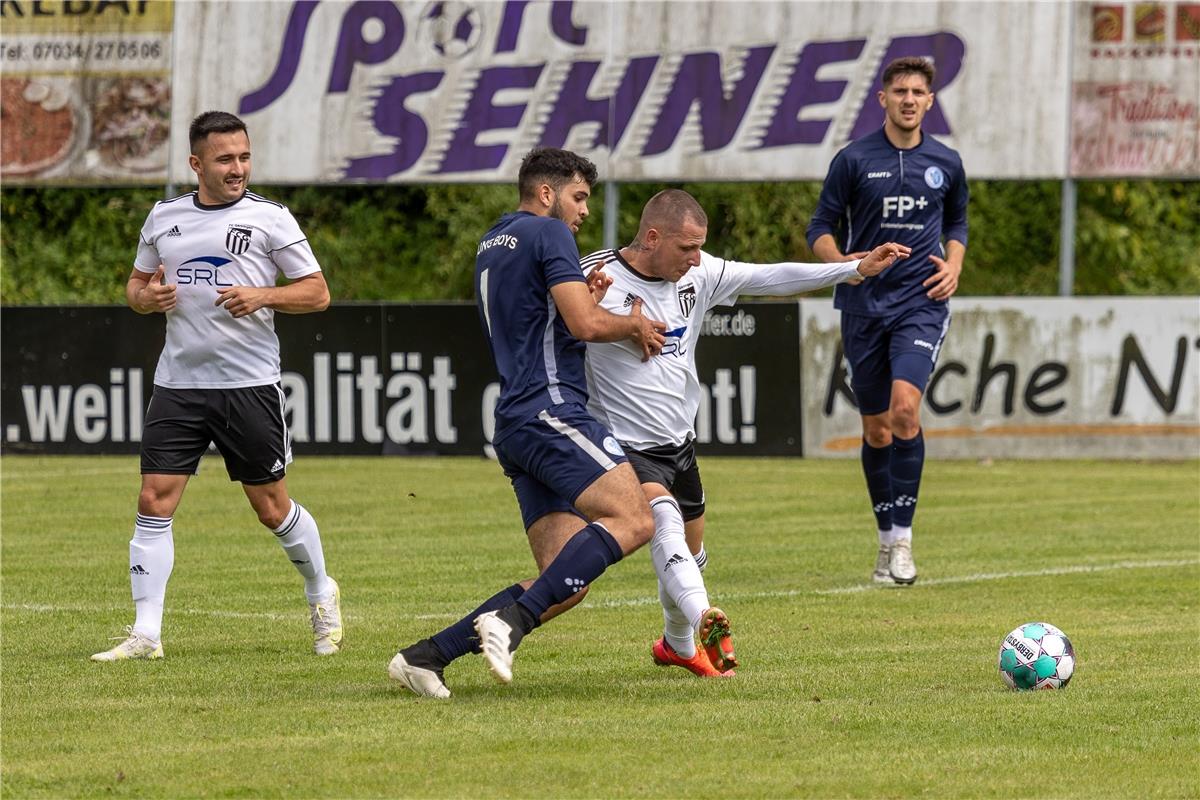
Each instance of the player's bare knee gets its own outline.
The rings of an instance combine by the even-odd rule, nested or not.
[[[914,403],[903,401],[893,406],[892,411],[891,429],[895,436],[905,439],[910,439],[916,436],[920,427],[918,406]]]
[[[281,499],[270,497],[260,498],[253,502],[252,506],[261,524],[273,530],[282,525],[291,509],[291,499],[285,496]]]
[[[875,448],[885,447],[891,444],[893,432],[888,419],[888,415],[878,415],[863,419],[863,437],[868,445]]]
[[[145,483],[141,488],[138,500],[138,512],[143,515],[164,518],[171,517],[178,502],[178,495],[173,487],[162,486],[151,483]]]

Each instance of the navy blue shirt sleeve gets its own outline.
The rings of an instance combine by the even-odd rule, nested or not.
[[[968,233],[967,212],[969,197],[969,191],[965,173],[960,160],[955,175],[954,181],[950,187],[944,202],[943,224],[942,228],[943,236],[946,241],[955,240],[966,246]]]
[[[822,235],[829,234],[836,237],[838,225],[847,209],[853,189],[853,177],[846,150],[842,149],[834,158],[822,187],[817,206],[806,232],[806,238],[810,249]]]
[[[581,281],[585,280],[581,267],[578,247],[567,225],[555,219],[553,224],[543,225],[538,244],[538,256],[541,263],[547,288],[572,280]]]

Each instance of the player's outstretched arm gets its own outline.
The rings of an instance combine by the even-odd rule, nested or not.
[[[567,281],[551,286],[551,292],[558,310],[572,335],[584,342],[612,342],[628,339],[642,349],[643,361],[659,353],[665,340],[663,333],[666,327],[664,323],[643,316],[641,300],[635,301],[628,316],[612,314],[596,304],[586,283],[578,281]]]
[[[299,278],[285,286],[268,287],[233,286],[219,290],[215,305],[222,306],[235,318],[244,317],[266,307],[285,313],[301,314],[325,310],[330,302],[330,294],[323,273],[317,272]]]
[[[174,284],[164,284],[165,271],[161,263],[151,276],[135,268],[131,272],[126,287],[126,303],[136,312],[140,314],[160,313],[172,310],[176,304],[176,288]]]
[[[762,296],[786,296],[816,290],[844,282],[854,284],[878,274],[900,258],[907,258],[912,249],[902,245],[888,242],[858,259],[844,258],[841,262],[819,263],[786,262],[774,264],[751,264],[727,261],[722,291],[739,295]]]
[[[897,243],[886,243],[877,247],[869,253],[862,257],[856,269],[860,276],[865,278],[877,275],[900,259],[907,258],[911,255],[911,248]]]

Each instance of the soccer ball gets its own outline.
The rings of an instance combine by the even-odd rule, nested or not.
[[[1034,622],[1022,625],[1007,635],[1001,644],[998,658],[1000,676],[1008,687],[1019,690],[1064,688],[1071,679],[1075,665],[1075,653],[1071,642],[1063,632],[1054,626],[1043,622]]]
[[[461,58],[473,50],[479,42],[482,28],[478,11],[470,4],[456,0],[436,0],[428,5],[421,15],[420,24],[423,37],[439,55],[454,58]]]

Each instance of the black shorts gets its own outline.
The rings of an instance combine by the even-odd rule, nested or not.
[[[230,389],[173,389],[155,386],[147,409],[141,445],[141,474],[196,474],[201,458],[213,442],[224,458],[230,480],[254,485],[271,483],[285,477],[286,465],[292,461],[290,434],[284,422],[284,395],[279,384]]]
[[[684,521],[690,521],[701,517],[705,511],[705,496],[695,455],[694,443],[690,441],[680,446],[663,446],[637,450],[625,445],[626,455],[641,483],[657,483],[668,489],[679,504]]]

